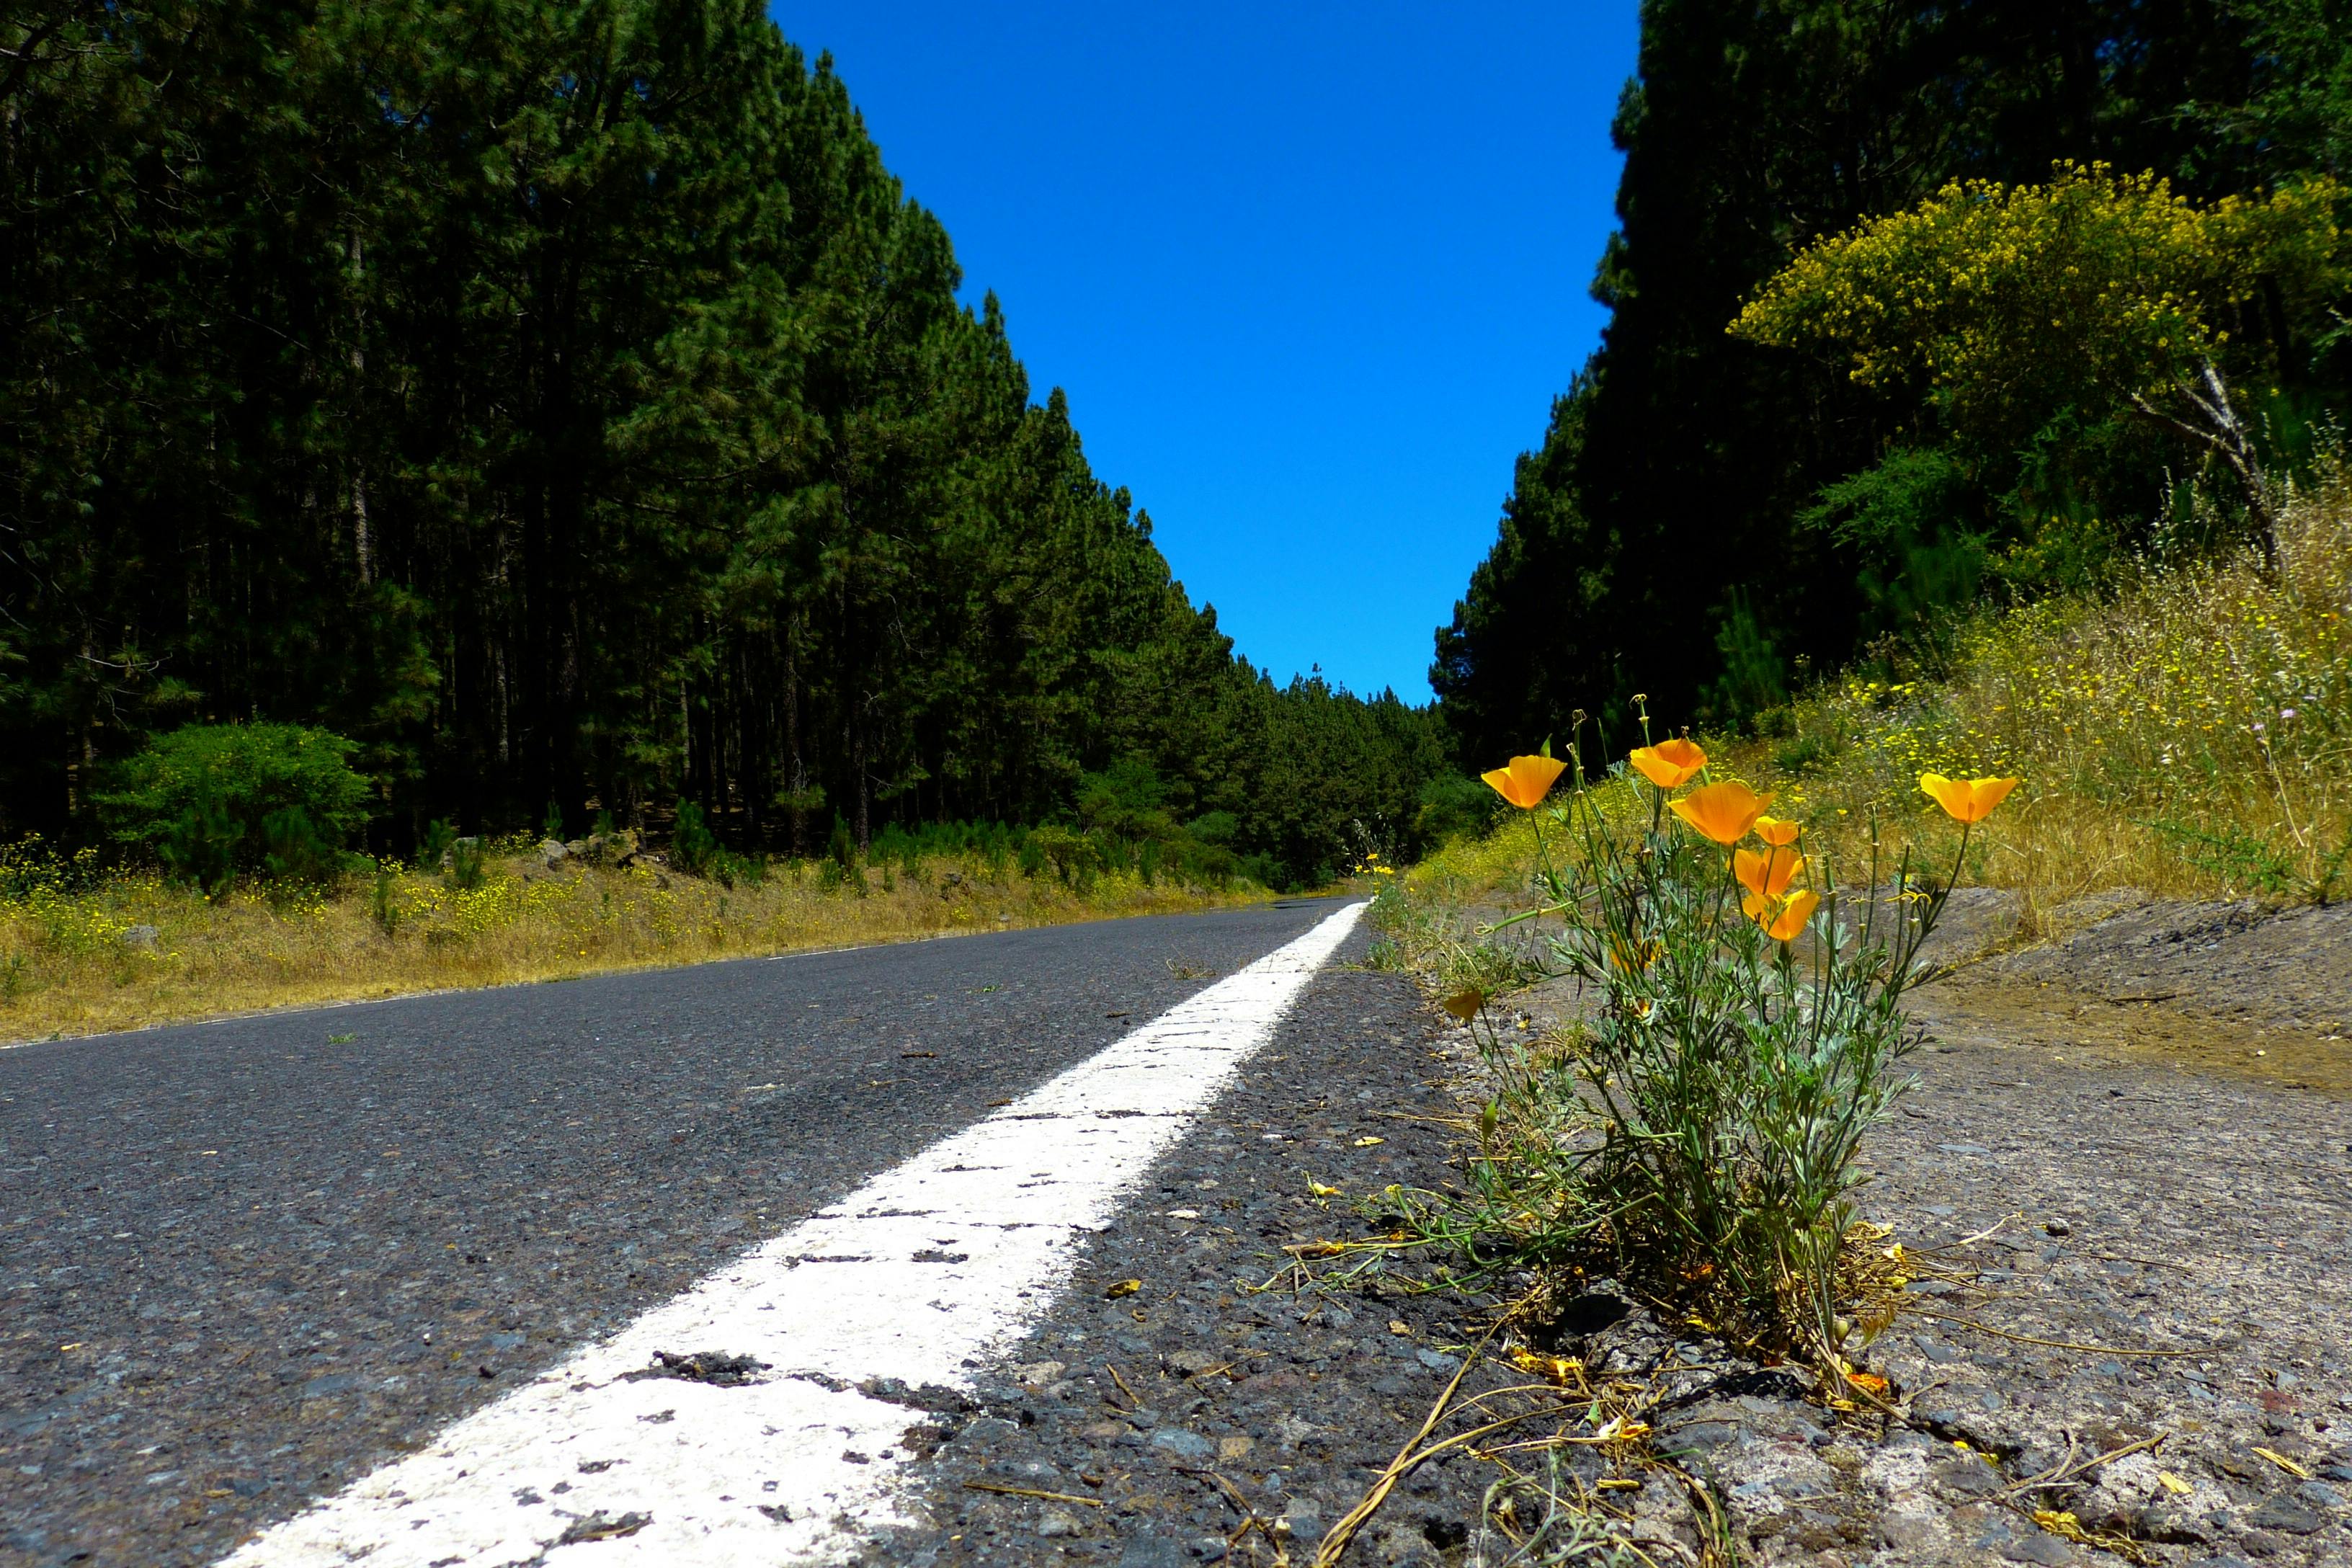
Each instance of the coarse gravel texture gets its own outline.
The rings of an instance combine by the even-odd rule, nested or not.
[[[1654,1439],[1717,1495],[1748,1562],[1836,1568],[1937,1568],[1997,1562],[2352,1564],[2352,1047],[2340,1039],[2352,931],[2341,911],[2155,903],[2128,892],[2059,914],[2067,940],[2015,947],[2016,900],[2005,894],[1963,889],[1930,956],[1948,972],[1908,999],[1921,1045],[1908,1061],[1918,1085],[1865,1146],[1860,1208],[1915,1258],[1900,1315],[1855,1361],[1892,1380],[1899,1421],[1835,1416],[1792,1382],[1730,1396],[1689,1387],[1698,1370],[1671,1377]],[[1569,998],[1538,990],[1536,1026],[1556,1022]],[[1673,1352],[1704,1366],[1703,1345]]]
[[[1588,1280],[1564,1301],[1538,1350],[1579,1359],[1591,1384],[1639,1402],[1654,1430],[1643,1447],[1569,1448],[1561,1485],[1653,1561],[1885,1568],[2113,1563],[2330,1568],[2352,1558],[2352,1118],[2335,1092],[2336,981],[2352,928],[2304,912],[2230,916],[2126,897],[2071,915],[2072,943],[2017,949],[2013,900],[1968,891],[1932,955],[1949,973],[1914,997],[1918,1087],[1867,1146],[1862,1207],[1913,1259],[1901,1312],[1855,1359],[1891,1380],[1895,1418],[1832,1407],[1804,1372],[1748,1363],[1706,1338],[1671,1331],[1609,1280]],[[910,1438],[938,1451],[926,1504],[935,1527],[877,1548],[869,1563],[1313,1562],[1322,1535],[1359,1500],[1444,1390],[1486,1304],[1451,1297],[1248,1291],[1287,1263],[1281,1247],[1349,1234],[1367,1218],[1349,1202],[1391,1182],[1441,1185],[1458,1150],[1440,1123],[1475,1084],[1475,1046],[1391,975],[1331,971],[1129,1217],[1097,1240],[1089,1278],[965,1403],[927,1415]],[[1480,1510],[1498,1467],[1457,1451],[1411,1473],[1345,1552],[1346,1563],[1499,1564],[1510,1547]],[[1540,1035],[1566,1000],[1540,987],[1503,1007]],[[1465,1395],[1528,1380],[1489,1359],[1473,1365]],[[1564,1397],[1549,1428],[1580,1430]],[[1344,1187],[1348,1198],[1316,1199],[1309,1182]]]
[[[287,1013],[0,1050],[0,1563],[198,1564],[383,1462],[919,1149],[1102,1047],[1171,1005],[1303,932],[1338,906],[1328,900],[1038,930]]]
[[[1002,1364],[985,1369],[971,1404],[934,1412],[908,1440],[937,1448],[929,1487],[919,1501],[934,1526],[877,1545],[868,1563],[1117,1563],[1130,1568],[1222,1560],[1231,1548],[1239,1560],[1267,1561],[1278,1543],[1299,1560],[1354,1503],[1446,1387],[1478,1322],[1469,1304],[1448,1297],[1299,1293],[1287,1287],[1285,1247],[1367,1235],[1368,1220],[1352,1201],[1394,1183],[1431,1186],[1447,1176],[1452,1132],[1423,1116],[1454,1114],[1446,1086],[1466,1057],[1402,976],[1338,966],[1320,973],[1286,1022],[1118,1223],[1094,1237],[1074,1289]],[[1459,1455],[1422,1468],[1395,1496],[1357,1550],[1388,1563],[1458,1562],[1488,1477]],[[1361,933],[1342,955],[1363,953]]]

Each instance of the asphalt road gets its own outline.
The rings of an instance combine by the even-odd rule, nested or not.
[[[0,1562],[196,1565],[359,1475],[935,1140],[1112,1042],[1138,1024],[1308,929],[1335,905],[1303,901],[1243,910],[1092,924],[291,1013],[0,1050]]]

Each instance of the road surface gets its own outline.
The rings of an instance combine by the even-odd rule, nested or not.
[[[1102,1184],[1181,1131],[1181,1105],[1130,1113],[1087,1088],[1126,1050],[1247,1049],[1252,1018],[1283,1003],[1261,960],[1311,970],[1348,934],[1339,903],[1297,901],[1249,910],[1093,924],[321,1009],[0,1050],[0,1287],[6,1290],[0,1443],[0,1560],[101,1564],[211,1563],[319,1500],[388,1485],[380,1468],[469,1416],[509,1421],[545,1373],[694,1415],[711,1384],[581,1372],[585,1346],[621,1344],[632,1369],[650,1364],[625,1326],[675,1324],[682,1295],[724,1341],[725,1312],[774,1302],[713,1303],[709,1286],[772,1239],[856,1219],[826,1212],[952,1136],[1003,1135],[1003,1115],[1050,1122],[1054,1094],[1085,1104],[1088,1136],[1125,1137],[1125,1154],[1041,1146],[1040,1164]],[[545,1516],[603,1563],[635,1556],[665,1533],[629,1522],[655,1513],[550,1497]],[[343,1560],[280,1529],[247,1551],[257,1563]],[[1213,1095],[1218,1058],[1162,1076]],[[891,1307],[850,1294],[838,1304],[845,1326]],[[446,1562],[500,1562],[459,1542]],[[740,1343],[678,1343],[678,1352],[737,1352]],[[971,1293],[1025,1284],[976,1275]],[[773,1280],[738,1272],[735,1289],[765,1289]],[[985,1269],[944,1248],[930,1262]]]

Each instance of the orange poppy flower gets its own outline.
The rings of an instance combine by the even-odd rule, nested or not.
[[[1736,850],[1734,859],[1735,873],[1740,884],[1752,895],[1777,900],[1784,895],[1792,881],[1802,872],[1805,863],[1802,856],[1776,847],[1762,853],[1745,849]]]
[[[1701,747],[1685,738],[1674,738],[1656,745],[1634,749],[1630,755],[1631,763],[1661,790],[1671,790],[1680,786],[1705,768],[1708,758]]]
[[[1920,787],[1953,818],[1966,825],[1982,821],[2021,782],[2017,777],[1956,780],[1930,773],[1920,775]]]
[[[1799,892],[1784,900],[1758,900],[1751,897],[1747,902],[1748,914],[1765,927],[1768,935],[1776,941],[1790,942],[1802,932],[1820,900],[1816,893],[1809,889]]]
[[[1481,777],[1514,806],[1530,810],[1540,804],[1567,764],[1559,760],[1536,755],[1514,756],[1507,767],[1486,772]]]
[[[1793,821],[1761,815],[1755,822],[1754,830],[1764,842],[1774,847],[1785,847],[1794,844],[1801,832],[1801,825]]]
[[[1667,803],[1676,816],[1705,837],[1723,845],[1731,846],[1746,836],[1773,797],[1757,795],[1743,783],[1725,781],[1706,785],[1684,797]]]

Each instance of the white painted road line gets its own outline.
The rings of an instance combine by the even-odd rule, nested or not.
[[[837,1562],[878,1530],[909,1521],[898,1506],[911,1460],[900,1438],[924,1414],[858,1391],[876,1378],[971,1388],[974,1370],[1008,1352],[1074,1271],[1076,1238],[1116,1216],[1123,1199],[1228,1082],[1353,927],[1365,906],[1356,903],[982,1121],[941,1142],[504,1398],[444,1430],[432,1443],[240,1547],[223,1568],[314,1568],[364,1560],[369,1568],[447,1568],[529,1563],[721,1565]],[[643,1375],[657,1352],[748,1354],[770,1367],[738,1387]]]

